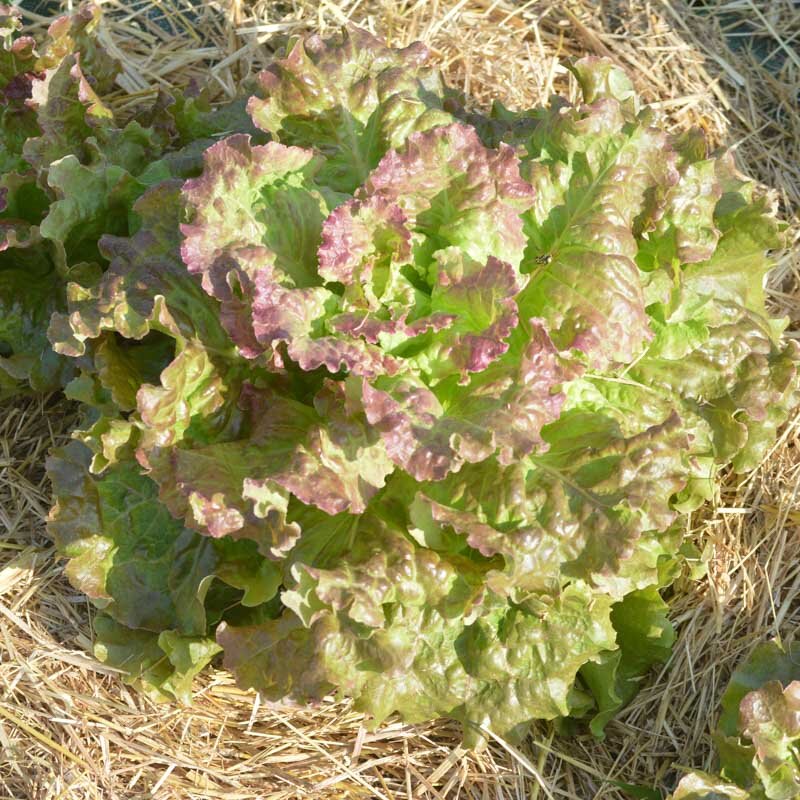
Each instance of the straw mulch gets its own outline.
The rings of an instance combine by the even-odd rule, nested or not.
[[[67,584],[43,529],[49,501],[42,465],[46,450],[70,429],[70,408],[56,399],[33,399],[3,408],[0,420],[0,797],[14,800],[176,798],[265,798],[498,799],[503,798],[621,798],[620,782],[672,788],[683,767],[709,767],[717,702],[732,668],[757,642],[776,635],[790,637],[800,621],[800,531],[798,425],[795,419],[755,475],[727,480],[719,506],[694,516],[691,529],[710,560],[707,578],[679,582],[671,602],[680,637],[670,664],[647,681],[635,702],[610,727],[603,743],[584,733],[562,739],[542,724],[523,748],[515,751],[495,741],[483,753],[462,753],[457,729],[446,722],[412,727],[395,721],[370,734],[346,704],[329,703],[311,711],[267,706],[236,688],[226,672],[210,672],[198,681],[194,707],[154,706],[91,657],[91,608]],[[625,0],[510,3],[505,0],[312,0],[206,3],[189,0],[107,0],[104,42],[125,66],[116,103],[132,109],[161,85],[183,85],[192,78],[209,79],[220,96],[233,93],[240,79],[269,61],[271,46],[310,28],[325,32],[349,20],[373,29],[397,45],[424,39],[449,79],[481,104],[496,96],[513,106],[543,103],[552,91],[573,91],[559,62],[573,54],[609,55],[630,70],[640,92],[677,128],[700,124],[715,144],[736,145],[740,166],[776,193],[795,242],[800,231],[800,112],[800,11],[791,0],[711,0],[685,5],[679,0]],[[797,261],[787,253],[772,276],[772,299],[776,311],[800,322]],[[26,14],[34,30],[47,23],[46,14]]]

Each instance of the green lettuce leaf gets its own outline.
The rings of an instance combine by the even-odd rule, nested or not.
[[[618,649],[605,654],[603,659],[586,664],[581,670],[581,676],[589,687],[597,703],[597,712],[591,722],[591,731],[602,739],[604,728],[617,712],[635,696],[642,680],[653,665],[663,663],[669,659],[675,638],[675,631],[667,616],[668,608],[655,586],[629,593],[611,610],[611,620],[617,635]]]
[[[496,151],[484,148],[473,128],[457,123],[410,135],[402,149],[390,151],[369,175],[358,197],[378,196],[396,204],[405,216],[407,225],[424,239],[416,248],[415,258],[419,268],[427,267],[427,257],[447,245],[459,247],[475,260],[483,263],[490,255],[518,267],[525,247],[520,215],[533,204],[532,188],[520,177],[518,158],[511,147],[502,143]]]
[[[87,349],[86,343],[101,337],[103,331],[113,331],[128,339],[142,340],[152,331],[164,333],[184,342],[199,338],[213,347],[230,348],[229,340],[220,322],[218,304],[201,289],[199,282],[189,275],[180,258],[180,234],[178,226],[181,211],[179,182],[166,181],[149,190],[136,204],[134,210],[140,220],[140,229],[131,237],[105,237],[99,245],[111,265],[94,285],[70,284],[67,291],[68,312],[53,318],[49,334],[55,350],[74,357],[84,356]]]
[[[211,638],[180,636],[173,631],[166,631],[156,634],[141,630],[132,630],[104,614],[99,614],[94,621],[95,640],[94,656],[107,666],[121,671],[126,682],[138,687],[152,699],[158,702],[176,700],[186,705],[191,704],[191,691],[193,678],[206,666],[222,648]]]
[[[653,338],[642,355],[619,376],[592,371],[569,387],[565,409],[593,409],[615,418],[627,433],[637,432],[644,421],[656,422],[673,410],[678,411],[691,438],[694,474],[682,496],[680,508],[687,511],[713,495],[716,470],[729,463],[741,472],[752,468],[763,458],[778,429],[797,402],[797,346],[780,338],[783,323],[767,316],[762,285],[770,263],[763,253],[781,243],[777,224],[762,201],[750,202],[752,187],[740,182],[732,185],[718,165],[719,198],[714,208],[714,226],[721,236],[711,258],[680,265],[678,257],[649,273],[654,301],[647,308]],[[643,253],[651,248],[651,241],[643,240]],[[655,298],[659,275],[665,279]]]
[[[715,776],[700,772],[693,772],[682,778],[674,793],[668,796],[668,800],[750,800],[751,796],[748,792]]]
[[[158,500],[158,486],[144,474],[135,462],[116,464],[97,477],[88,474],[91,451],[75,440],[64,448],[55,451],[47,463],[56,499],[48,526],[59,552],[69,560],[65,571],[70,581],[117,622],[128,627],[156,633],[171,630],[187,636],[204,636],[221,617],[221,611],[232,598],[211,583],[215,577],[244,593],[244,605],[256,605],[269,600],[280,585],[276,569],[257,554],[252,542],[215,541],[185,529]]]
[[[317,36],[297,40],[284,58],[278,59],[259,76],[259,92],[248,104],[255,124],[284,144],[315,148],[326,157],[320,180],[336,191],[353,192],[365,179],[386,152],[403,144],[412,132],[426,130],[452,120],[442,109],[443,88],[437,72],[424,66],[429,53],[419,42],[400,50],[390,48],[362,29],[352,27],[343,31],[339,40],[324,40]]]
[[[246,438],[187,449],[177,449],[171,457],[168,475],[158,475],[166,489],[161,495],[174,514],[185,515],[187,524],[213,536],[230,535],[256,540],[267,554],[279,555],[287,550],[301,533],[298,525],[285,521],[289,494],[332,515],[345,511],[360,515],[393,469],[378,439],[357,415],[348,415],[341,407],[341,384],[328,384],[314,399],[313,407],[272,395],[246,391],[240,401],[250,404],[249,415],[254,421]]]
[[[523,317],[543,317],[559,349],[575,348],[585,353],[592,367],[604,368],[611,362],[630,362],[640,354],[652,336],[645,308],[645,297],[636,261],[638,249],[635,228],[638,218],[648,212],[653,191],[677,182],[677,174],[665,134],[652,126],[647,112],[634,117],[626,105],[614,98],[592,95],[585,105],[574,108],[554,108],[529,139],[525,174],[535,190],[535,204],[524,216],[528,243],[522,271],[530,274],[530,282],[518,300]]]
[[[36,116],[41,135],[26,140],[23,151],[25,159],[41,173],[46,172],[51,164],[66,155],[76,153],[84,155],[84,142],[96,132],[113,127],[113,114],[92,87],[92,83],[82,69],[79,52],[65,56],[33,83],[31,95],[31,104],[36,110]]]
[[[589,589],[572,587],[553,603],[528,609],[500,606],[467,625],[463,616],[444,616],[426,601],[440,595],[450,583],[453,567],[441,562],[426,586],[424,562],[419,563],[418,581],[399,592],[410,591],[415,603],[389,602],[384,610],[386,621],[375,631],[350,616],[362,617],[362,602],[345,600],[349,587],[337,579],[322,592],[338,605],[348,603],[346,612],[322,606],[310,628],[300,628],[291,616],[253,628],[221,627],[217,637],[225,652],[226,665],[238,675],[241,684],[264,690],[268,696],[289,694],[299,700],[318,697],[334,685],[356,699],[356,707],[370,713],[377,724],[395,710],[411,722],[442,715],[454,717],[464,723],[467,740],[476,743],[484,726],[501,735],[514,738],[524,735],[531,720],[551,718],[568,713],[568,692],[580,666],[614,644],[614,635],[608,619],[609,605],[598,606]],[[299,669],[287,676],[284,652],[295,654]],[[406,570],[408,584],[414,582],[414,570]]]
[[[0,246],[0,374],[8,376],[7,391],[10,395],[29,387],[37,391],[51,391],[63,385],[74,373],[74,367],[51,350],[46,335],[47,325],[52,313],[63,308],[63,282],[48,254],[48,249],[34,229],[25,241],[7,242],[8,247]]]
[[[19,35],[22,26],[21,15],[18,9],[2,4],[0,8],[0,97],[3,101],[0,105],[0,178],[8,173],[25,171],[28,165],[22,157],[22,151],[26,140],[38,133],[35,115],[29,104],[33,83],[36,79],[38,70],[36,44],[32,37]]]
[[[671,496],[682,488],[685,474],[681,453],[686,441],[676,416],[632,439],[625,439],[609,420],[568,415],[552,425],[546,435],[550,448],[548,453],[523,460],[505,469],[483,464],[466,467],[444,481],[423,486],[417,501],[429,506],[432,518],[464,535],[469,545],[486,557],[502,556],[504,567],[487,575],[487,583],[493,590],[519,602],[532,593],[557,593],[567,578],[577,578],[600,586],[616,598],[656,581],[657,557],[637,563],[633,574],[626,574],[622,564],[632,556],[637,542],[646,532],[667,530],[676,517],[669,503]]]

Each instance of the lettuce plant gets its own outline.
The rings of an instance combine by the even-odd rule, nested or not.
[[[670,800],[793,800],[800,795],[800,647],[796,642],[787,648],[775,641],[758,646],[746,662],[736,669],[722,698],[722,711],[715,737],[720,775],[699,772],[688,773],[681,781]]]
[[[18,10],[0,4],[0,272],[0,398],[28,389],[47,391],[63,388],[78,372],[73,362],[56,354],[46,338],[51,313],[66,310],[66,286],[96,281],[107,262],[97,248],[102,235],[128,236],[136,227],[132,204],[149,187],[169,177],[189,176],[203,146],[214,142],[209,137],[231,124],[248,127],[242,102],[213,113],[203,95],[160,96],[153,109],[122,125],[106,101],[122,68],[98,43],[99,12],[88,4],[73,15],[55,20],[40,47],[29,37],[20,35],[21,22]]]
[[[50,527],[71,581],[103,610],[95,621],[98,657],[124,669],[156,697],[189,698],[192,676],[220,652],[242,686],[258,689],[268,700],[314,701],[336,690],[378,722],[395,712],[411,722],[446,716],[462,722],[469,743],[486,731],[520,737],[534,719],[587,716],[598,736],[653,663],[667,660],[674,635],[659,591],[677,574],[686,513],[712,496],[719,469],[750,470],[763,457],[797,399],[797,351],[764,308],[765,253],[782,243],[771,208],[735,170],[729,154],[709,154],[701,133],[668,136],[639,106],[628,78],[608,61],[586,58],[569,65],[584,93],[577,106],[556,97],[547,108],[477,114],[443,83],[420,44],[396,51],[356,28],[332,40],[298,39],[229,106],[213,110],[203,96],[160,96],[151,110],[124,124],[102,99],[114,69],[95,40],[73,35],[25,79],[28,137],[6,182],[28,174],[46,216],[26,221],[49,270],[53,310],[43,357],[58,362],[67,395],[83,403],[85,424],[49,461],[55,496]],[[22,263],[16,235],[7,238],[10,272]],[[4,52],[34,52],[18,38]],[[64,84],[56,104],[44,96]]]

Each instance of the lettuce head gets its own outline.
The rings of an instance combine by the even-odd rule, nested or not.
[[[765,309],[764,280],[782,240],[772,209],[723,153],[709,153],[701,134],[668,135],[639,103],[625,74],[608,61],[588,57],[569,64],[584,93],[577,105],[556,98],[544,109],[476,112],[445,86],[420,43],[396,50],[355,27],[332,39],[298,38],[233,104],[214,110],[203,96],[159,97],[151,111],[125,124],[103,102],[116,68],[87,33],[94,23],[85,13],[60,27],[62,45],[33,63],[33,43],[4,32],[5,62],[19,64],[12,92],[30,92],[12,133],[4,133],[0,205],[0,277],[12,286],[0,333],[21,380],[24,364],[58,363],[67,395],[82,403],[84,423],[69,446],[53,451],[49,465],[56,498],[49,525],[73,583],[98,605],[96,653],[158,697],[189,698],[192,676],[215,656],[269,701],[315,702],[333,691],[352,700],[376,725],[394,712],[410,722],[445,716],[460,721],[470,744],[487,733],[520,738],[534,720],[585,716],[598,736],[653,663],[667,660],[674,635],[660,590],[676,576],[686,513],[713,496],[720,469],[748,470],[761,461],[798,398],[797,351]],[[39,302],[37,281],[13,289],[28,258],[37,265],[49,307]],[[43,337],[45,312],[49,345],[34,352],[28,327]],[[22,196],[37,197],[36,214],[26,216]]]

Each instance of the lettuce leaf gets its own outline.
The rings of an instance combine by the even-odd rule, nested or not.
[[[390,48],[366,31],[352,27],[344,31],[340,41],[327,41],[315,36],[296,40],[289,48],[286,56],[277,60],[259,76],[259,93],[249,101],[249,110],[256,125],[284,144],[317,149],[325,158],[321,181],[335,190],[352,193],[361,184],[386,152],[403,144],[410,134],[447,123],[452,119],[443,109],[443,86],[436,71],[424,66],[429,54],[420,42],[399,50]]]

